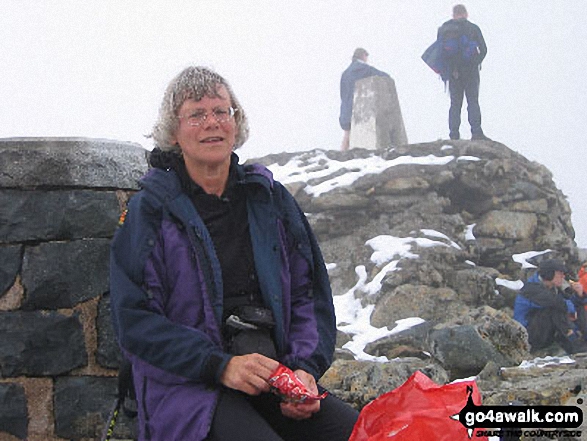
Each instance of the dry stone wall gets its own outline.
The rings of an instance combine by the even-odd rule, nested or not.
[[[113,141],[76,138],[15,138],[0,140],[0,346],[0,440],[86,440],[99,438],[116,393],[118,353],[110,323],[108,304],[108,268],[110,240],[116,229],[121,210],[132,191],[136,190],[137,180],[146,170],[145,151],[139,145]],[[122,419],[117,428],[121,436],[132,437],[133,427]]]

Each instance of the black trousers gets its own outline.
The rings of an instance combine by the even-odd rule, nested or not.
[[[481,126],[481,112],[479,102],[479,95],[480,77],[478,68],[475,67],[465,72],[456,73],[449,79],[449,89],[451,101],[449,112],[449,128],[451,136],[455,136],[459,134],[459,130],[461,123],[461,112],[464,96],[467,100],[468,119],[471,129],[472,135],[479,135],[483,134]]]
[[[549,308],[532,309],[528,317],[528,325],[527,329],[528,335],[528,341],[531,347],[531,351],[533,351],[547,347],[555,342],[561,345],[569,353],[573,352],[572,342],[567,338],[566,334],[569,328],[569,323],[566,313],[555,311]]]
[[[279,405],[280,401],[278,397],[269,393],[254,397],[233,390],[223,389],[213,420],[208,440],[214,441],[348,441],[359,413],[353,408],[336,397],[329,395],[321,401],[320,411],[308,419],[304,420],[293,420],[282,415]]]

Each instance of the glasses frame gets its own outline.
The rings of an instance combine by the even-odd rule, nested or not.
[[[187,124],[192,127],[197,127],[203,125],[208,119],[210,115],[213,115],[215,121],[220,124],[226,123],[233,119],[238,109],[230,106],[226,109],[227,111],[226,115],[219,119],[220,118],[217,114],[218,111],[224,111],[224,108],[214,108],[211,112],[205,111],[200,117],[195,117],[193,112],[190,114],[179,115],[177,119],[185,119]]]

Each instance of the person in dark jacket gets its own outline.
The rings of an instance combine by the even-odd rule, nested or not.
[[[577,317],[575,302],[566,295],[561,288],[565,280],[566,267],[563,262],[557,259],[549,259],[540,262],[537,272],[527,280],[517,296],[514,305],[514,319],[526,327],[528,334],[528,340],[532,351],[543,349],[556,342],[568,353],[573,353],[586,350],[587,348],[573,322]],[[583,297],[582,287],[576,283],[573,287],[577,296]]]
[[[343,73],[341,77],[340,86],[341,105],[340,110],[339,122],[344,132],[341,150],[345,151],[349,149],[350,134],[352,113],[355,82],[361,79],[373,76],[388,76],[390,75],[373,67],[368,64],[368,52],[362,48],[357,48],[353,54],[351,63]]]
[[[166,90],[153,132],[156,148],[150,153],[150,171],[140,180],[141,190],[130,199],[126,216],[113,241],[111,252],[111,306],[114,329],[124,356],[131,361],[137,397],[140,439],[173,441],[226,440],[347,440],[359,413],[330,394],[321,401],[287,402],[270,392],[268,380],[280,363],[293,370],[311,393],[323,392],[317,382],[332,362],[336,332],[334,309],[327,272],[317,241],[305,217],[290,193],[260,164],[241,166],[234,151],[249,137],[246,114],[226,80],[211,69],[190,66],[173,79]]]
[[[480,66],[487,53],[487,47],[482,33],[479,27],[468,20],[468,13],[464,5],[458,4],[453,7],[453,18],[442,25],[439,29],[437,35],[438,40],[444,41],[448,38],[453,38],[465,35],[470,41],[474,41],[478,44],[477,49],[471,60],[466,61],[459,57],[449,60],[449,89],[451,101],[449,112],[449,139],[460,139],[461,112],[464,96],[467,100],[468,119],[471,129],[472,140],[489,140],[482,130],[481,123],[481,112],[479,104]]]

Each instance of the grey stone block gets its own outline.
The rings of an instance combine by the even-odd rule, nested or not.
[[[146,151],[139,144],[101,139],[56,137],[54,138],[10,138],[0,139],[0,173],[0,188],[45,187],[80,187],[136,189],[138,180],[147,170]]]
[[[21,385],[8,383],[4,384],[0,384],[0,433],[5,432],[15,436],[20,439],[26,439],[28,428],[28,420],[26,400],[24,389]]]
[[[2,340],[0,347],[0,377],[14,377],[23,375],[36,376],[43,376],[60,375],[87,364],[87,356],[84,337],[81,323],[76,315],[69,317],[53,312],[12,312],[0,313],[0,333]]]
[[[109,368],[119,368],[121,357],[121,352],[118,346],[113,327],[110,312],[110,295],[104,295],[100,300],[98,310],[98,314],[96,323],[98,338],[98,346],[96,354],[97,361],[102,367]]]
[[[52,242],[26,248],[23,261],[22,279],[26,294],[22,307],[27,310],[36,309],[47,309],[70,308],[79,303],[96,297],[107,291],[109,282],[109,261],[110,239],[90,239],[67,242]]]
[[[0,246],[0,298],[13,284],[21,265],[22,246]]]
[[[105,426],[108,422],[109,414],[115,403],[117,394],[117,379],[100,377],[70,377],[66,378],[58,378],[55,383],[54,403],[55,413],[55,433],[58,437],[69,439],[80,439],[84,438],[99,439]],[[115,427],[113,439],[136,439],[136,419],[131,420],[125,416],[123,412],[120,412]]]
[[[53,191],[40,191],[0,190],[0,243],[5,242],[12,243],[17,242],[34,241],[68,240],[89,237],[112,237],[117,226],[120,213],[118,200],[114,191],[71,190]]]

